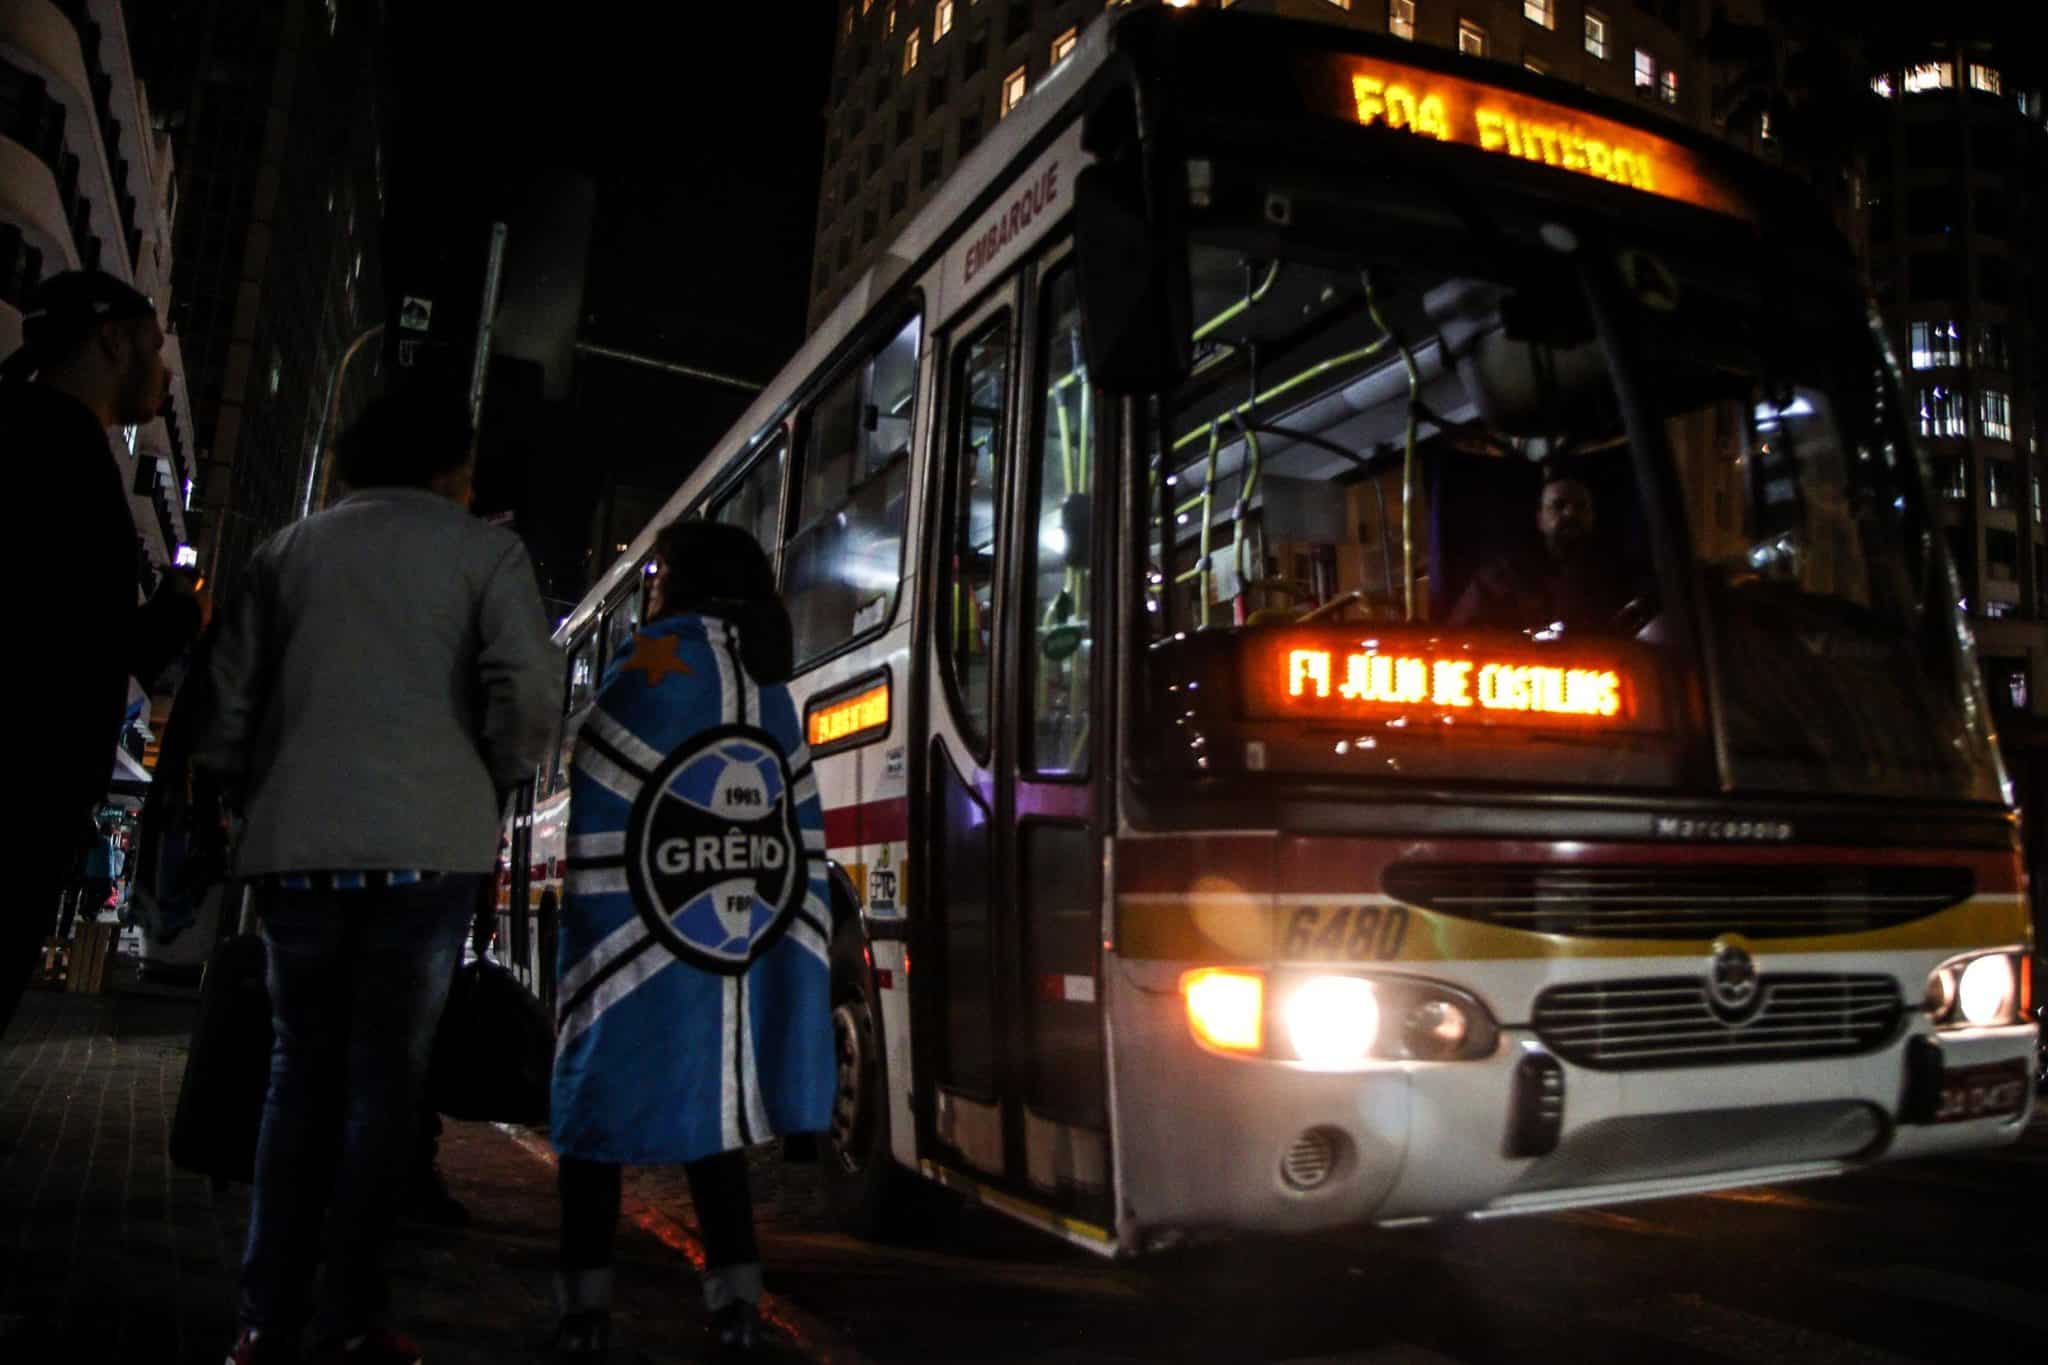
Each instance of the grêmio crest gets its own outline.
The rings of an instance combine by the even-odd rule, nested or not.
[[[682,744],[662,762],[642,789],[629,818],[625,849],[627,881],[638,913],[658,940],[686,962],[716,973],[738,976],[780,939],[801,904],[807,885],[806,862],[787,760],[773,737],[756,727],[734,724],[709,729]]]

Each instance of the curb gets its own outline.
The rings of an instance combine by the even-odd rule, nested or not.
[[[866,1359],[826,1323],[780,1296],[764,1292],[758,1306],[762,1320],[805,1358],[819,1365],[867,1365]],[[702,1241],[687,1226],[628,1195],[621,1206],[625,1217],[668,1247],[682,1254],[696,1271],[702,1272],[706,1262]],[[557,1164],[557,1156],[545,1140],[515,1125],[493,1123],[489,1125],[530,1156],[553,1170]]]

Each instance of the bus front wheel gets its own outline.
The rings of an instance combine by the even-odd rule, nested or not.
[[[835,1066],[835,1090],[820,1162],[825,1192],[834,1221],[847,1234],[874,1240],[905,1236],[914,1230],[926,1191],[891,1155],[886,1065],[880,1028],[880,1013],[857,920],[850,918],[835,931],[830,956],[831,1017]]]

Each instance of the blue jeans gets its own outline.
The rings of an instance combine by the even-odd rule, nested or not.
[[[294,1336],[305,1325],[314,1271],[324,1249],[327,1266],[317,1324],[326,1338],[351,1336],[378,1326],[388,1298],[381,1257],[396,1198],[417,1138],[417,1110],[432,1043],[475,907],[481,876],[446,875],[411,885],[376,890],[266,891],[259,901],[276,1040],[256,1159],[254,1197],[241,1274],[241,1315],[244,1326]]]

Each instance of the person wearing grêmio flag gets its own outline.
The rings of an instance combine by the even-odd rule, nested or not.
[[[683,1163],[706,1245],[705,1299],[724,1347],[751,1349],[757,1333],[761,1280],[744,1148],[827,1128],[834,1076],[828,1004],[830,922],[821,804],[796,710],[783,683],[791,671],[791,629],[766,554],[738,528],[694,519],[673,524],[659,536],[646,626],[611,666],[578,737],[571,778],[567,891],[558,952],[558,1037],[551,1117],[563,1210],[556,1360],[601,1361],[608,1349],[612,1254],[624,1164]]]

